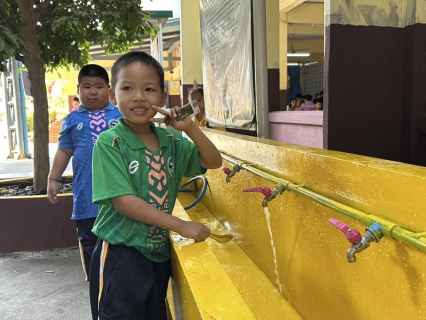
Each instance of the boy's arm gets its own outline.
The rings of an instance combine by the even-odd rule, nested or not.
[[[222,158],[219,152],[212,142],[208,139],[195,123],[191,121],[193,123],[184,131],[188,136],[194,143],[197,147],[200,155],[200,164],[203,168],[210,169],[214,169],[219,168],[222,164]]]
[[[176,232],[184,237],[193,239],[197,241],[204,241],[210,234],[210,230],[204,224],[190,221],[185,221],[167,213],[157,209],[143,200],[133,195],[124,195],[112,199],[113,204],[118,212],[131,218],[149,225],[153,225],[158,227]]]
[[[48,177],[48,199],[52,204],[56,204],[57,190],[57,183],[59,179],[60,179],[68,164],[70,159],[73,154],[73,150],[67,150],[59,148],[56,152],[51,170]]]

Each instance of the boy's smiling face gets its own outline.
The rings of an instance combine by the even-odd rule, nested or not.
[[[126,124],[131,126],[134,125],[150,124],[149,118],[154,118],[157,112],[151,108],[152,104],[163,108],[167,98],[167,94],[161,90],[160,82],[160,78],[154,67],[140,62],[135,62],[124,66],[119,70],[116,76],[116,82],[115,87],[111,88],[109,92],[111,102],[117,105],[124,118]]]

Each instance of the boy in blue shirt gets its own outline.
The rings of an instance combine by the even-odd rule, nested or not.
[[[72,156],[73,178],[73,207],[72,218],[75,222],[78,236],[83,269],[87,282],[89,273],[92,253],[98,238],[90,231],[98,214],[98,206],[92,203],[92,158],[93,146],[99,134],[113,126],[121,115],[117,107],[109,102],[108,90],[109,86],[109,77],[107,71],[99,65],[90,64],[83,67],[79,73],[77,90],[82,103],[77,109],[64,118],[60,134],[58,147],[48,179],[48,200],[54,205],[57,200],[58,183]]]
[[[136,319],[167,320],[165,300],[170,271],[170,254],[169,229],[188,238],[203,241],[209,236],[210,230],[201,223],[182,220],[171,215],[182,177],[205,173],[206,169],[221,167],[222,159],[217,149],[189,117],[177,122],[176,116],[181,114],[179,107],[170,108],[171,126],[186,133],[193,142],[184,138],[180,132],[154,126],[153,122],[162,121],[153,118],[158,112],[168,116],[168,111],[161,109],[166,103],[167,95],[164,91],[164,71],[160,64],[151,56],[143,52],[130,52],[120,57],[114,64],[112,70],[112,86],[110,90],[110,100],[118,106],[123,116],[114,128],[101,134],[94,147],[93,160],[93,201],[99,205],[99,214],[92,231],[100,238],[93,254],[90,283],[90,296],[93,319],[108,320]]]

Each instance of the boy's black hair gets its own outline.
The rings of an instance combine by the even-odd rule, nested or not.
[[[74,97],[73,100],[74,101],[80,102],[80,99],[78,97]]]
[[[304,96],[305,100],[310,101],[312,101],[312,95],[308,94],[307,94]]]
[[[112,77],[112,88],[115,88],[117,81],[117,75],[120,70],[124,67],[132,63],[139,62],[153,67],[157,73],[159,77],[161,92],[164,92],[164,72],[163,68],[155,58],[148,54],[142,51],[133,51],[125,54],[118,58],[114,63],[111,71]]]
[[[299,92],[296,96],[296,99],[302,99],[305,97],[301,94]]]
[[[108,86],[109,84],[109,77],[107,71],[102,67],[96,64],[88,64],[84,66],[83,66],[79,72],[78,77],[78,84],[80,84],[81,83],[83,78],[86,77],[99,77],[103,79]]]

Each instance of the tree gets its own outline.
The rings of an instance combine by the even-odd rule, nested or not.
[[[90,44],[102,45],[107,53],[128,51],[134,43],[143,42],[142,37],[154,33],[158,29],[148,21],[149,15],[142,9],[141,0],[2,0],[0,4],[0,71],[4,71],[6,67],[4,61],[13,56],[26,66],[31,83],[34,106],[34,190],[39,191],[46,188],[49,169],[48,136],[48,109],[47,92],[45,82],[45,71],[65,66],[69,71],[70,66],[81,67],[90,60],[89,49]]]

